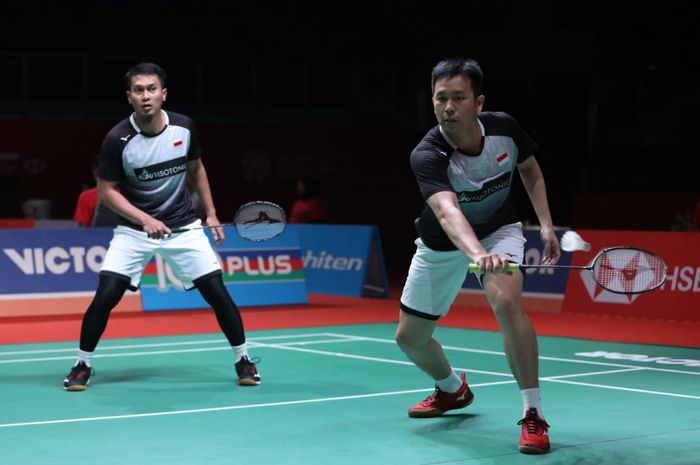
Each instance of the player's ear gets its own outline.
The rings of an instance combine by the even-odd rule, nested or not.
[[[167,97],[167,88],[163,88],[162,91],[162,95],[163,99],[161,100],[166,101]]]
[[[126,94],[127,100],[129,104],[133,104],[132,103],[130,95],[130,90],[126,90]]]
[[[482,94],[483,95],[479,95],[476,99],[476,102],[477,112],[481,112],[482,111],[485,100],[485,96]]]

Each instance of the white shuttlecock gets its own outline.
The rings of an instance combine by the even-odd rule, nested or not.
[[[565,232],[561,238],[560,245],[562,250],[569,252],[578,251],[590,251],[591,245],[583,240],[579,234],[570,230]]]

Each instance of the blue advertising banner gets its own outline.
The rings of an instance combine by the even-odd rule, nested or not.
[[[289,226],[297,229],[303,253],[302,259],[309,292],[316,293],[355,296],[387,297],[389,292],[381,243],[377,227],[368,225],[330,225],[306,224]]]
[[[269,241],[257,243],[242,240],[233,230],[229,230],[223,246],[213,246],[222,264],[226,287],[239,306],[251,306],[308,303],[307,292],[354,296],[388,297],[389,291],[379,233],[376,226],[354,225],[290,225],[282,235]],[[111,227],[97,228],[13,229],[0,230],[0,299],[3,303],[2,313],[16,315],[29,314],[35,310],[42,314],[83,312],[92,297],[98,281],[98,274],[113,233]],[[180,282],[162,258],[157,254],[145,268],[138,293],[127,292],[130,310],[161,310],[203,308],[209,307],[196,290],[185,293]]]
[[[84,311],[97,285],[99,272],[114,230],[107,228],[12,229],[0,230],[0,298],[3,302],[3,313],[19,315],[23,301],[28,306],[36,306],[37,297],[43,301],[42,314],[49,314],[50,299],[61,299],[52,305],[56,307],[74,306],[75,308],[57,308],[55,313],[75,313]],[[304,303],[308,302],[298,235],[296,230],[292,228],[271,241],[256,243],[243,240],[230,230],[223,245],[214,247],[222,264],[226,287],[239,306],[251,306]],[[197,291],[185,292],[177,278],[160,256],[156,255],[144,270],[139,294],[133,296],[140,300],[138,310],[160,310],[203,308],[209,307]],[[27,308],[27,315],[33,311]],[[83,300],[75,300],[79,295]]]
[[[0,230],[0,246],[3,250],[0,254],[0,294],[27,294],[93,291],[97,284],[97,276],[112,236],[112,228],[58,228],[56,229],[12,229]]]

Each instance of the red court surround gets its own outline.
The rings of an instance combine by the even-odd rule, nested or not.
[[[529,312],[538,334],[542,336],[558,336],[607,341],[667,345],[690,347],[700,347],[700,323],[627,317],[616,317],[598,314]],[[371,323],[396,323],[398,319],[398,300],[345,297],[311,294],[307,305],[296,305],[269,307],[249,307],[241,310],[247,331],[271,329]],[[204,333],[215,333],[220,331],[213,313],[209,310],[118,313],[113,315],[103,338],[121,338]],[[0,343],[6,344],[63,341],[77,341],[80,329],[81,315],[59,317],[30,317],[0,318]],[[446,326],[495,331],[499,329],[491,310],[480,308],[454,307],[440,324]]]

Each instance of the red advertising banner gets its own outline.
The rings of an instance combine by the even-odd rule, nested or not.
[[[590,252],[574,252],[571,265],[588,265],[603,248],[615,246],[631,246],[641,248],[654,253],[663,258],[668,266],[668,276],[663,286],[657,290],[635,295],[615,294],[602,289],[594,282],[591,272],[586,270],[575,270],[570,273],[563,305],[563,312],[591,313],[633,317],[656,318],[667,320],[700,321],[700,233],[692,232],[652,232],[630,231],[578,230],[577,232],[592,245]]]

